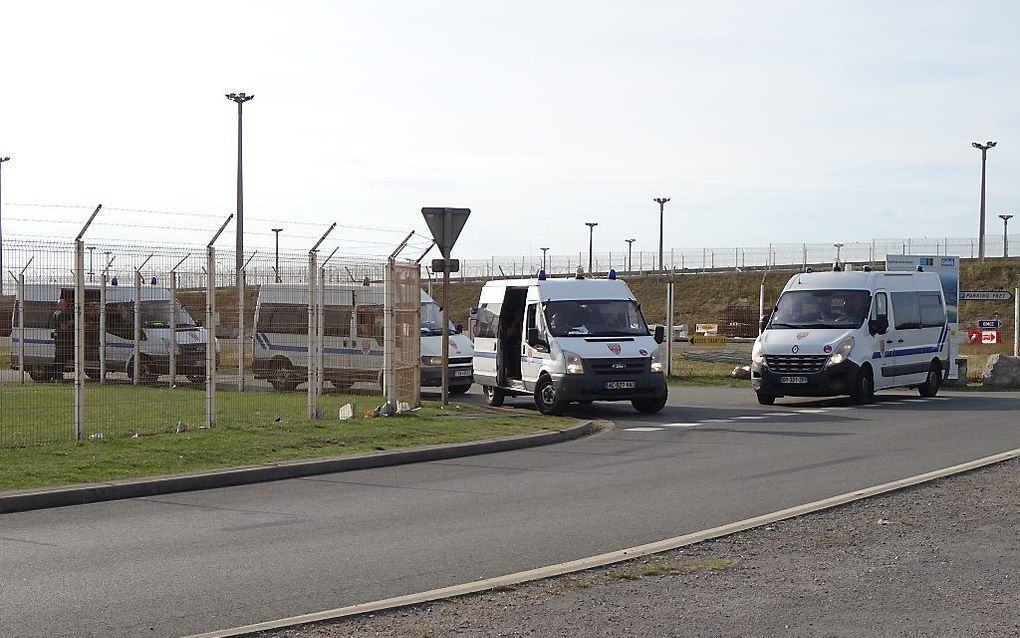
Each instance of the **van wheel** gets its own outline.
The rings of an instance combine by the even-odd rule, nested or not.
[[[757,400],[760,405],[765,405],[769,406],[774,405],[776,400],[776,396],[767,393],[761,392],[756,392]]]
[[[462,395],[468,392],[471,386],[470,384],[466,385],[450,386],[448,389],[450,395]]]
[[[485,399],[487,405],[494,407],[499,407],[503,405],[505,397],[505,393],[502,389],[492,386],[485,385],[487,386],[483,386],[483,392]]]
[[[918,387],[919,395],[926,398],[935,397],[940,389],[942,379],[941,368],[938,363],[933,362],[929,369],[927,377],[924,383]]]
[[[57,374],[48,370],[45,368],[33,368],[26,370],[33,381],[38,382],[46,382],[51,381],[57,378]]]
[[[567,404],[558,398],[556,389],[549,376],[543,375],[539,380],[535,388],[534,398],[536,407],[542,414],[551,415],[558,415],[562,414]]]
[[[850,396],[853,402],[859,404],[866,404],[872,402],[874,398],[874,382],[870,366],[865,366],[860,371],[855,382],[855,385]]]
[[[297,388],[299,382],[290,379],[291,373],[291,366],[289,362],[283,361],[278,361],[274,363],[269,379],[271,385],[275,390],[282,391],[291,391]]]
[[[639,413],[646,414],[651,414],[658,413],[665,405],[669,396],[665,392],[661,397],[653,398],[634,399],[631,401],[632,405]]]
[[[331,382],[334,387],[339,391],[343,393],[349,392],[353,386],[355,382],[351,380],[332,380]]]
[[[194,385],[200,385],[204,386],[206,383],[206,375],[187,375],[187,379]]]
[[[141,385],[152,385],[157,381],[158,377],[152,365],[144,358],[142,358],[140,366],[138,378]],[[133,381],[135,377],[135,361],[133,357],[127,364],[126,369],[129,379]]]

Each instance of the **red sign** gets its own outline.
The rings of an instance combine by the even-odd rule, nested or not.
[[[999,330],[985,330],[970,328],[972,329],[968,329],[968,343],[976,345],[995,345],[1001,343],[1000,334]]]

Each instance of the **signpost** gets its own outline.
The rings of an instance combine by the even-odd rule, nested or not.
[[[443,272],[442,318],[442,405],[447,405],[449,397],[449,274],[459,270],[459,260],[452,260],[449,253],[456,242],[470,214],[470,209],[462,208],[427,208],[422,208],[422,214],[444,259],[432,261],[432,272]]]
[[[689,341],[693,346],[725,346],[727,343],[727,339],[725,336],[713,335],[707,335],[699,334],[690,338]]]
[[[1001,291],[960,291],[959,296],[959,300],[1003,301],[1008,301],[1013,297],[1009,291],[999,290]]]
[[[1001,327],[1001,322],[997,319],[990,320],[978,320],[978,327],[981,329],[997,329]]]

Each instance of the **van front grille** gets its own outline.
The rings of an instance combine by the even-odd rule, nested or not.
[[[596,359],[586,360],[585,363],[590,365],[592,371],[597,375],[631,375],[638,374],[644,371],[648,365],[648,359],[640,358],[634,359]]]
[[[776,373],[791,374],[813,374],[821,371],[828,359],[828,355],[765,355],[766,362],[769,370]]]

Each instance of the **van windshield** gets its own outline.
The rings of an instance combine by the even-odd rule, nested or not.
[[[768,328],[777,329],[834,328],[832,329],[861,327],[870,308],[870,292],[863,290],[796,290],[783,293],[771,318]]]
[[[171,308],[169,300],[154,300],[150,301],[142,300],[141,305],[142,328],[169,328],[171,321]],[[177,327],[182,328],[195,326],[195,321],[180,302],[175,302],[177,306]]]
[[[421,303],[421,336],[437,336],[442,334],[442,311],[438,304],[433,301]],[[449,323],[449,334],[459,334],[452,322]]]
[[[552,336],[557,337],[579,335],[604,336],[648,336],[648,328],[637,304],[630,300],[571,300],[567,301],[549,301],[544,306],[546,323]]]

